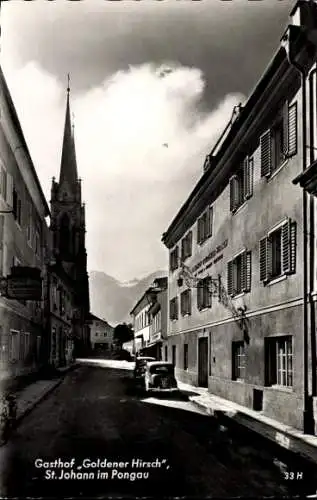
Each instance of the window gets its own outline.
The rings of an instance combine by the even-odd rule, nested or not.
[[[38,362],[40,360],[41,350],[41,336],[37,336],[36,339],[36,358]]]
[[[176,347],[174,344],[172,347],[172,362],[175,367],[176,365]]]
[[[165,346],[165,361],[168,361],[168,346]]]
[[[181,246],[181,257],[182,261],[183,261],[192,255],[192,231],[188,231],[190,232],[182,239]]]
[[[26,224],[26,229],[27,241],[31,246],[32,240],[32,207],[31,203],[28,203],[27,205]]]
[[[14,218],[19,225],[21,226],[22,214],[22,210],[21,201],[15,188],[13,190],[13,214]]]
[[[7,198],[7,174],[5,169],[1,164],[0,167],[0,194],[5,201]]]
[[[206,308],[210,308],[212,304],[211,282],[211,277],[206,277],[198,282],[197,291],[197,306],[198,310],[201,310]]]
[[[24,359],[26,360],[28,358],[30,351],[30,333],[26,332],[24,334]]]
[[[191,291],[192,290],[188,289],[181,293],[181,312],[182,316],[189,315],[191,314]]]
[[[232,342],[232,359],[233,363],[232,368],[232,380],[245,380],[246,359],[245,346],[243,340],[238,342]]]
[[[188,370],[188,344],[184,344],[184,361],[183,359],[184,370]]]
[[[248,199],[252,196],[253,192],[253,180],[254,162],[253,157],[246,157],[241,163],[235,175],[230,178],[230,211],[234,212]]]
[[[275,385],[286,387],[292,387],[293,383],[293,357],[292,336],[281,336],[265,339],[266,367],[266,385],[270,386]]]
[[[249,292],[251,288],[251,251],[244,251],[237,256],[232,260],[228,262],[227,269],[227,284],[228,294],[232,296],[239,294],[243,292]]]
[[[268,233],[268,235],[261,239],[259,247],[260,255],[260,279],[265,284],[274,279],[280,276],[294,273],[296,269],[296,223],[288,219],[276,228]]]
[[[200,245],[210,237],[212,236],[213,230],[213,208],[214,207],[210,206],[197,221],[197,243]]]
[[[170,270],[173,271],[178,268],[178,246],[176,246],[174,250],[170,253]]]
[[[261,176],[269,177],[284,161],[284,160],[297,154],[297,102],[290,105],[286,102],[280,111],[272,127],[263,134],[260,139],[261,163]]]
[[[12,362],[16,362],[19,360],[20,340],[20,332],[15,330],[11,330],[10,333],[9,354],[9,360]]]
[[[179,298],[175,297],[170,301],[170,319],[173,320],[178,319],[178,299]]]
[[[40,235],[39,231],[36,231],[35,234],[35,251],[36,255],[40,257],[41,255],[41,248]]]

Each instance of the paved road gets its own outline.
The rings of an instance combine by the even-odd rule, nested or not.
[[[135,392],[131,383],[131,374],[128,370],[108,369],[96,366],[83,366],[66,376],[62,384],[24,419],[13,437],[11,443],[0,450],[0,463],[2,483],[1,495],[28,497],[67,496],[118,496],[122,497],[151,496],[246,497],[280,496],[294,493],[304,486],[308,478],[306,469],[304,480],[285,481],[283,471],[273,463],[275,459],[281,459],[271,450],[267,450],[261,441],[255,441],[254,437],[236,430],[227,433],[213,418],[202,415],[184,395],[169,397],[147,398]],[[295,464],[293,471],[301,471],[302,465]]]

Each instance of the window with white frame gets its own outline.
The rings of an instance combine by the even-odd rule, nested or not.
[[[212,236],[213,232],[213,206],[209,206],[197,221],[197,243],[200,245],[205,242],[208,238]]]
[[[201,310],[206,308],[210,308],[212,305],[211,281],[211,277],[208,276],[200,280],[197,285],[197,306],[198,310]]]
[[[251,288],[251,251],[243,251],[232,260],[228,262],[227,267],[227,289],[229,295],[234,296],[243,292],[249,292]]]
[[[253,157],[246,157],[240,164],[235,174],[230,179],[230,211],[234,212],[248,199],[253,195],[253,180],[254,162]]]
[[[16,330],[10,330],[9,354],[9,358],[10,362],[16,362],[19,360],[20,350],[20,332]]]
[[[171,320],[175,320],[178,319],[178,299],[179,298],[175,297],[174,298],[170,300],[170,318]]]
[[[177,245],[172,252],[170,254],[170,270],[173,271],[177,269],[179,264],[178,259],[179,261],[179,250]]]
[[[182,261],[183,261],[192,255],[192,231],[189,231],[186,236],[182,239],[181,244],[181,257]]]
[[[290,104],[287,101],[277,114],[276,118],[271,128],[264,133],[260,139],[261,163],[261,176],[269,177],[274,171],[280,167],[285,160],[297,154],[297,102]]]
[[[246,362],[246,354],[245,345],[243,341],[236,341],[232,343],[232,380],[245,380]]]
[[[296,222],[289,219],[287,219],[273,229],[263,238],[260,241],[259,249],[260,253],[260,280],[265,284],[278,277],[290,274],[295,273],[296,269]]]
[[[266,361],[265,365],[266,381],[266,385],[270,386],[275,385],[289,388],[293,386],[293,356],[292,335],[287,335],[285,336],[280,336],[268,338],[265,339],[265,351]]]
[[[189,315],[191,314],[191,289],[187,289],[181,293],[181,312],[182,316]]]

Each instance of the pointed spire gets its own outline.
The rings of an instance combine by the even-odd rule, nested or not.
[[[75,146],[73,134],[73,129],[71,124],[70,111],[69,97],[70,91],[70,79],[68,73],[67,99],[66,106],[66,111],[64,133],[62,151],[61,164],[59,184],[61,185],[65,180],[68,184],[69,188],[74,194],[78,178],[76,156],[75,150]]]

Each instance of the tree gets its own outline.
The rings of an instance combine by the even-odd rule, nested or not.
[[[122,347],[122,344],[131,340],[133,340],[134,336],[134,331],[133,333],[132,325],[127,325],[126,323],[122,323],[122,324],[117,325],[114,330],[113,338],[114,342],[118,344]]]

